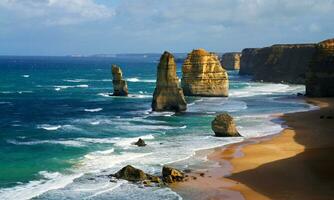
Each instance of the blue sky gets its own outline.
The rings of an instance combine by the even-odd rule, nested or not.
[[[105,53],[135,53],[162,52],[166,50],[173,52],[188,52],[195,48],[204,48],[210,51],[222,52],[239,51],[248,47],[262,47],[277,43],[302,43],[315,42],[334,37],[334,0],[204,0],[170,0],[166,1],[158,0],[0,0],[0,55],[63,55],[78,54],[87,55]]]

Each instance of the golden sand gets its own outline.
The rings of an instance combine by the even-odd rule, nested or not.
[[[334,98],[328,99],[306,99],[312,103],[318,105],[321,109],[312,111],[288,114],[283,115],[282,117],[288,127],[279,134],[273,137],[269,137],[250,139],[244,142],[217,149],[217,150],[207,158],[219,162],[220,166],[211,168],[206,171],[204,177],[195,172],[189,175],[197,178],[195,179],[191,178],[187,181],[173,186],[173,189],[178,192],[187,199],[241,199],[260,200],[264,199],[325,200],[334,199],[334,104]]]

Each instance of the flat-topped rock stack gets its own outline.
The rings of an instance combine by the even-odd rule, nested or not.
[[[183,72],[182,81],[182,85],[183,91],[186,96],[196,96],[219,97],[224,97],[228,96],[228,89],[229,85],[228,76],[226,70],[222,68],[219,60],[217,55],[213,53],[208,52],[203,49],[194,50],[189,54],[184,62],[182,70]]]
[[[312,97],[334,97],[334,39],[330,39],[324,41],[317,44],[315,53],[306,74],[306,95]]]
[[[121,68],[116,65],[112,65],[112,69],[113,85],[114,91],[113,96],[127,96],[128,94],[128,88],[127,84],[125,80],[123,80]]]
[[[229,70],[239,70],[240,68],[240,63],[241,53],[239,52],[233,52],[231,53],[226,53],[222,55],[222,65],[224,69]]]
[[[156,87],[154,91],[152,103],[152,111],[173,111],[178,112],[185,111],[187,107],[183,92],[181,88],[179,83],[179,79],[176,74],[176,64],[174,58],[172,54],[168,52],[164,52],[160,59],[160,62],[157,69],[157,78]]]

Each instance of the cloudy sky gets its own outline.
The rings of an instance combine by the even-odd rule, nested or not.
[[[86,55],[104,53],[137,53],[160,52],[167,50],[174,52],[186,52],[199,47],[218,52],[237,51],[247,47],[260,47],[277,43],[298,43],[317,42],[334,36],[334,0],[180,0],[33,0],[0,0],[0,55],[60,55],[79,54]]]

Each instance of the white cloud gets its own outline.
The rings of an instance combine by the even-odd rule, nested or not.
[[[276,43],[288,43],[317,42],[333,36],[334,28],[334,0],[204,0],[170,0],[166,1],[158,0],[0,0],[0,42],[6,42],[9,49],[20,49],[26,53],[26,47],[30,45],[32,51],[37,52],[52,51],[59,54],[85,53],[130,52],[158,52],[164,49],[181,52],[186,52],[194,48],[203,47],[213,51],[238,51],[246,47],[258,47],[270,45]],[[64,25],[78,24],[75,26],[64,26]],[[3,53],[9,50],[3,48]]]
[[[3,9],[10,12],[15,15],[15,17],[21,20],[32,19],[39,19],[41,23],[52,25],[66,25],[75,24],[83,22],[99,20],[104,19],[108,19],[114,15],[114,10],[103,5],[95,3],[93,0],[0,0],[0,10]]]

